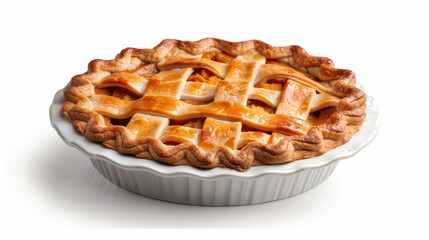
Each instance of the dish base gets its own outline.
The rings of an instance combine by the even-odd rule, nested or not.
[[[305,169],[295,174],[267,174],[254,178],[246,178],[224,177],[209,179],[201,179],[193,177],[183,176],[173,176],[169,177],[161,176],[145,169],[130,169],[122,168],[102,159],[91,158],[92,163],[97,170],[105,177],[113,183],[124,189],[155,199],[182,204],[212,206],[232,206],[256,204],[278,200],[294,196],[314,188],[328,178],[335,169],[339,161],[334,161],[322,167],[313,169]]]

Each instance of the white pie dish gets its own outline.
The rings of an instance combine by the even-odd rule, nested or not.
[[[359,132],[356,133],[348,143],[331,150],[323,155],[279,165],[268,165],[252,167],[245,172],[240,172],[225,168],[217,168],[206,170],[188,166],[170,166],[155,161],[137,158],[121,154],[89,140],[77,131],[66,117],[62,114],[61,109],[63,102],[63,89],[56,93],[50,109],[50,119],[53,127],[65,143],[80,150],[91,159],[93,165],[101,174],[115,184],[130,191],[152,198],[178,203],[194,205],[225,206],[255,204],[272,201],[294,196],[313,188],[328,178],[338,164],[339,160],[351,157],[357,153],[374,139],[377,133],[380,122],[380,118],[375,100],[367,95],[367,118]]]

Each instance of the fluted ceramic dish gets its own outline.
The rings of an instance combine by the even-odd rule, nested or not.
[[[322,155],[285,164],[275,165],[267,165],[252,167],[245,172],[240,172],[224,168],[216,168],[208,170],[200,169],[188,166],[169,166],[155,161],[137,158],[121,154],[116,151],[104,147],[98,143],[92,142],[75,130],[69,120],[62,114],[61,109],[63,102],[63,89],[56,93],[50,109],[50,118],[52,126],[58,133],[65,143],[80,150],[91,159],[92,164],[101,174],[115,184],[125,189],[151,198],[178,203],[194,205],[225,206],[257,204],[291,197],[311,189],[318,185],[330,176],[337,166],[339,160],[349,158],[357,153],[374,139],[377,133],[380,121],[375,100],[367,94],[367,118],[359,132],[354,135],[349,142],[334,149]]]

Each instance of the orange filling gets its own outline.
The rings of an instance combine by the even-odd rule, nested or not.
[[[94,88],[94,91],[96,95],[105,95],[114,97],[120,99],[129,101],[133,101],[139,98],[137,95],[130,91],[124,88],[118,87],[108,87],[104,88]]]
[[[260,111],[258,112],[265,113],[274,114],[276,110],[277,109],[275,109],[260,101],[251,99],[247,101],[247,107],[248,107],[255,110],[256,111]]]
[[[137,97],[135,94],[128,90],[123,88],[115,88],[113,92],[112,96],[117,98],[129,101],[132,101],[138,99],[138,95]]]
[[[96,95],[106,95],[111,96],[112,94],[108,89],[110,88],[94,88],[94,91]]]
[[[200,82],[205,83],[216,85],[222,80],[209,71],[205,69],[200,69],[196,71],[194,75],[190,76],[188,79],[188,81]]]
[[[282,91],[283,87],[284,84],[278,83],[274,83],[264,82],[266,83],[262,83],[257,86],[258,88],[262,88],[270,90],[273,90]]]
[[[215,61],[223,63],[229,63],[235,58],[231,56],[224,53],[222,53],[217,51],[213,51],[211,52],[207,52],[202,55],[202,58],[204,58]]]
[[[199,129],[201,129],[204,123],[205,119],[206,118],[196,118],[192,119],[178,120],[170,119],[170,125],[180,125],[186,127],[194,128]]]

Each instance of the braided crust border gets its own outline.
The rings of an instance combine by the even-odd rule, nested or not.
[[[264,164],[276,164],[289,162],[322,154],[350,140],[354,133],[358,131],[365,119],[366,97],[363,91],[355,87],[355,75],[352,71],[344,69],[336,69],[331,59],[323,57],[310,56],[303,48],[297,46],[275,47],[258,40],[252,40],[240,42],[233,42],[212,38],[207,38],[195,42],[166,39],[152,49],[125,48],[114,60],[101,60],[97,59],[90,62],[86,73],[74,76],[70,82],[69,88],[64,91],[64,104],[62,111],[71,121],[77,130],[90,140],[101,143],[122,153],[135,155],[136,157],[156,160],[171,165],[189,165],[201,168],[226,167],[239,171],[246,171],[249,167]],[[159,139],[147,138],[135,139],[124,126],[105,126],[103,117],[99,114],[92,110],[92,105],[89,99],[94,93],[94,83],[103,78],[103,71],[117,72],[126,70],[130,63],[132,57],[136,57],[145,62],[157,62],[163,59],[175,47],[192,54],[198,54],[210,48],[216,48],[230,55],[235,56],[254,49],[268,59],[279,59],[302,71],[306,72],[322,81],[331,81],[333,92],[342,98],[337,107],[337,111],[331,115],[327,123],[312,127],[305,136],[291,136],[283,139],[276,144],[270,145],[257,142],[250,142],[239,150],[233,150],[224,146],[218,147],[217,151],[206,152],[194,144],[188,143],[182,143],[176,146],[164,145]]]

